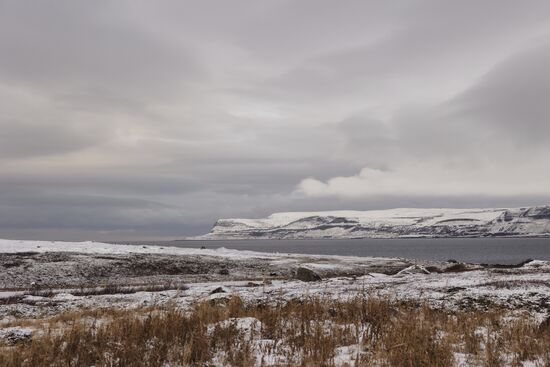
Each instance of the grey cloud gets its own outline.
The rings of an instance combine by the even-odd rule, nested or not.
[[[453,115],[459,118],[468,120],[472,123],[481,125],[499,132],[505,132],[524,142],[537,142],[546,144],[550,134],[550,110],[547,97],[550,93],[550,43],[545,43],[514,56],[500,64],[484,76],[482,80],[453,101],[452,106],[456,111]]]
[[[66,153],[85,148],[98,142],[101,137],[86,133],[73,124],[67,122],[62,124],[56,123],[46,124],[42,123],[17,121],[10,121],[4,122],[0,121],[0,160],[19,157],[45,156]]]
[[[135,25],[126,9],[114,3],[100,3],[92,4],[67,1],[33,4],[14,1],[3,2],[0,14],[0,49],[3,56],[0,61],[0,79],[10,83],[21,83],[27,86],[49,89],[67,99],[73,94],[82,100],[82,96],[91,99],[101,92],[100,99],[105,100],[105,95],[110,95],[116,100],[132,98],[137,99],[142,103],[150,103],[157,98],[168,98],[187,82],[202,72],[188,50],[173,47],[168,40],[156,37],[154,32],[146,27]]]
[[[363,41],[344,47],[327,48],[323,53],[302,61],[299,65],[267,80],[260,87],[269,98],[280,98],[288,102],[293,101],[313,103],[320,100],[351,100],[362,97],[365,103],[379,103],[380,98],[387,99],[394,95],[404,94],[409,99],[415,100],[415,96],[434,91],[442,93],[462,83],[453,79],[454,74],[467,75],[466,81],[483,73],[495,63],[495,57],[505,57],[525,43],[525,39],[550,30],[547,20],[550,8],[546,2],[534,2],[531,7],[520,7],[510,1],[500,2],[497,8],[493,2],[472,5],[471,1],[454,3],[435,1],[423,1],[400,5],[389,20],[396,25],[372,40],[368,33],[363,36]],[[433,85],[417,86],[427,79],[433,80]],[[369,13],[359,12],[363,16],[367,17]],[[363,31],[369,28],[364,26]]]
[[[358,209],[404,206],[497,206],[537,204],[548,196],[527,187],[497,194],[475,192],[476,185],[486,188],[508,174],[545,180],[549,116],[544,99],[548,94],[550,8],[547,1],[533,1],[528,6],[515,1],[449,2],[430,0],[385,2],[363,1],[241,1],[87,2],[61,1],[37,4],[0,0],[0,236],[78,239],[177,237],[206,230],[220,216],[262,216],[284,210]],[[416,177],[407,176],[419,164],[428,178],[443,172],[462,179],[473,189],[460,197],[445,194],[444,188],[430,195],[420,192],[404,195],[400,192],[351,198],[334,196],[319,198],[295,195],[296,184],[309,177],[326,183],[333,177],[353,177],[365,167],[397,175],[405,187],[415,187]],[[438,176],[432,182],[447,182]]]
[[[50,192],[78,194],[87,193],[97,195],[146,197],[155,196],[160,197],[183,194],[203,189],[204,185],[197,180],[183,175],[168,174],[160,172],[149,171],[145,173],[141,173],[134,170],[113,170],[104,169],[100,170],[84,169],[63,176],[61,181],[57,175],[42,171],[36,172],[13,172],[5,171],[0,180],[0,186],[5,189],[12,189]]]
[[[548,193],[546,173],[548,148],[547,142],[549,130],[547,122],[550,117],[544,96],[549,93],[550,81],[546,76],[548,50],[546,46],[539,46],[534,50],[522,51],[496,65],[492,70],[462,93],[442,103],[403,109],[384,124],[374,124],[376,132],[363,136],[355,132],[359,130],[368,131],[374,125],[367,115],[341,123],[343,133],[348,135],[350,143],[359,140],[364,142],[366,147],[362,152],[382,158],[382,164],[365,158],[363,170],[348,175],[334,176],[327,180],[308,178],[301,181],[297,188],[297,192],[313,197],[341,196],[358,197],[388,196],[393,192],[405,193],[410,196],[425,195],[430,191],[435,197],[459,192],[463,196],[481,194],[488,196],[492,193],[507,193],[511,196],[521,196],[521,192],[542,196]],[[383,149],[379,150],[377,143],[382,143]],[[514,175],[510,176],[510,168],[514,169]],[[355,127],[348,132],[346,126]]]
[[[503,60],[463,92],[441,103],[430,105],[411,106],[398,109],[392,119],[383,122],[369,118],[368,113],[352,117],[340,123],[340,130],[347,138],[350,144],[361,145],[371,153],[388,159],[395,158],[396,150],[423,158],[436,152],[441,156],[450,155],[464,155],[466,149],[478,150],[481,145],[487,148],[492,144],[507,144],[511,142],[538,143],[545,143],[550,133],[550,112],[546,98],[550,91],[549,67],[550,63],[550,48],[546,42],[534,48],[530,47]],[[497,150],[487,150],[488,154],[502,154]]]
[[[183,223],[181,209],[143,199],[76,195],[55,195],[37,192],[33,193],[27,192],[23,195],[16,193],[2,194],[2,206],[0,206],[0,215],[3,219],[1,225],[2,229],[11,228],[80,228],[102,230],[110,230],[140,228],[146,229],[159,226],[163,228],[181,226]]]

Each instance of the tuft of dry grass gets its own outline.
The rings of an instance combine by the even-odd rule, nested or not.
[[[88,311],[68,313],[51,319],[43,324],[42,334],[33,338],[30,342],[0,349],[0,365],[9,367],[22,366],[228,366],[248,367],[266,365],[269,358],[277,366],[335,366],[339,347],[353,346],[357,349],[349,366],[391,366],[404,367],[427,366],[451,366],[455,364],[454,353],[466,354],[473,365],[488,366],[519,365],[524,361],[536,361],[540,366],[550,365],[550,328],[541,327],[528,315],[512,318],[502,310],[451,312],[432,309],[426,305],[361,295],[344,301],[320,298],[247,304],[235,295],[223,301],[197,303],[192,310],[181,310],[173,306],[138,310],[114,311]],[[244,318],[257,319],[257,327],[243,330],[238,321]]]
[[[82,285],[76,289],[70,289],[65,291],[75,296],[90,296],[116,294],[131,294],[139,292],[157,292],[169,290],[184,290],[189,288],[185,285],[180,283],[168,283],[164,284],[148,284],[124,286],[116,284],[109,284],[102,286],[90,286]],[[34,289],[24,292],[24,295],[28,295],[44,297],[52,297],[64,290],[63,289],[41,288],[34,288]]]

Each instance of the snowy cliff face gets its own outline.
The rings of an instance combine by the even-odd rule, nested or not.
[[[362,211],[293,212],[273,214],[263,219],[221,219],[216,222],[211,232],[195,239],[309,239],[332,238],[364,238],[368,237],[383,238],[412,237],[471,237],[494,236],[550,236],[550,206],[538,206],[540,207],[505,209],[401,209]]]

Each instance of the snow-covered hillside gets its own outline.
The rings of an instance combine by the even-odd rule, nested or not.
[[[494,236],[550,236],[550,206],[539,206],[527,208],[501,209],[400,209],[361,211],[290,212],[286,213],[276,213],[262,219],[221,219],[216,222],[210,233],[194,239],[303,239],[334,238],[362,238],[371,237],[384,238],[407,237],[471,237]]]

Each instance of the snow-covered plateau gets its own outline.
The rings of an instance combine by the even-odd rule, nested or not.
[[[550,205],[523,208],[503,209],[416,209],[406,208],[385,210],[351,211],[297,212],[276,213],[262,219],[219,219],[208,234],[193,239],[333,239],[356,238],[441,237],[532,236],[550,236]]]

